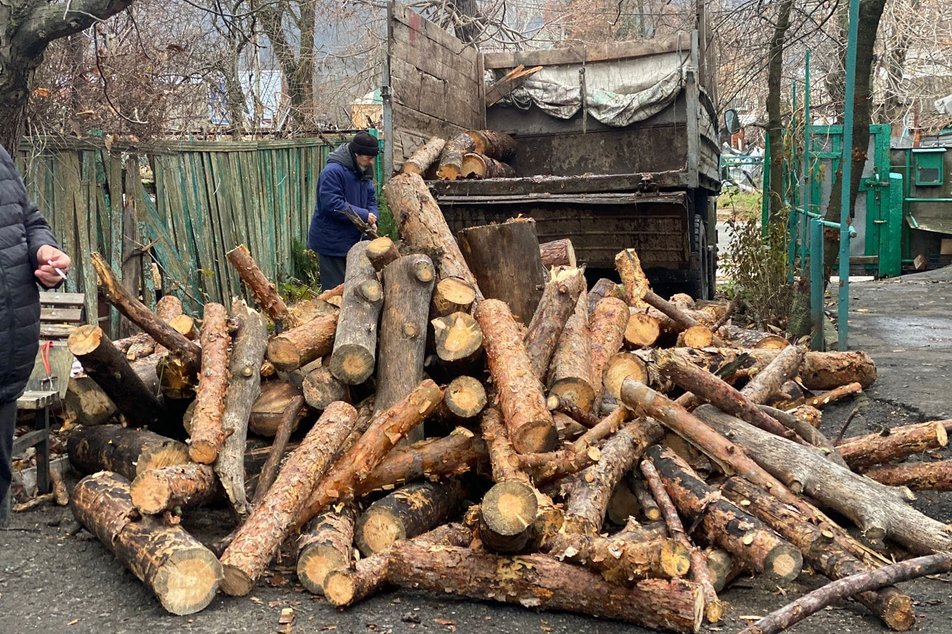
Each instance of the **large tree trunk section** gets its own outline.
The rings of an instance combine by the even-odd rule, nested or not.
[[[560,267],[552,270],[542,296],[526,332],[525,343],[535,375],[543,381],[556,347],[567,321],[573,313],[581,293],[585,287],[585,278],[581,269]]]
[[[214,468],[234,510],[239,517],[244,517],[248,511],[248,503],[246,497],[244,459],[249,419],[254,402],[260,394],[260,369],[264,356],[267,343],[267,328],[261,315],[247,306],[243,300],[235,300],[232,305],[231,314],[238,324],[230,359],[230,377],[225,395],[222,427],[226,436],[221,450],[215,463]]]
[[[366,256],[367,242],[358,242],[348,251],[343,301],[329,366],[334,376],[345,384],[356,385],[363,383],[372,375],[375,367],[379,315],[383,306],[383,291],[373,267]]]
[[[103,424],[111,420],[117,414],[117,409],[113,402],[96,382],[90,376],[76,376],[69,379],[66,393],[63,400],[63,413],[64,423],[68,423],[72,426],[80,425],[91,426]]]
[[[614,259],[616,269],[619,273],[624,288],[626,304],[635,308],[645,307],[644,296],[651,289],[641,266],[639,257],[634,249],[627,249],[617,253]]]
[[[147,517],[139,518],[131,501],[128,481],[115,473],[101,472],[83,479],[72,491],[71,508],[78,521],[93,534],[141,581],[156,595],[165,610],[175,615],[188,615],[202,610],[210,604],[216,594],[223,571],[214,554],[193,538],[181,526],[169,525],[157,518]]]
[[[71,333],[68,342],[69,351],[79,360],[87,374],[102,388],[131,426],[148,428],[167,435],[177,435],[181,433],[180,426],[172,420],[164,406],[134,371],[126,357],[121,354],[98,326],[85,325],[77,328]]]
[[[482,330],[489,368],[498,396],[510,440],[519,453],[534,453],[550,451],[557,443],[557,434],[551,414],[547,408],[540,381],[535,375],[518,326],[505,303],[499,300],[488,299],[479,303],[476,310],[476,318]]]
[[[560,402],[570,402],[583,411],[592,411],[595,397],[592,374],[591,343],[591,331],[589,325],[588,300],[587,293],[583,290],[579,297],[573,313],[565,324],[553,355],[549,379],[549,395],[557,397]]]
[[[388,203],[398,224],[400,235],[404,242],[411,250],[433,254],[440,278],[454,277],[460,279],[475,290],[477,299],[482,297],[475,278],[467,265],[439,207],[420,176],[411,174],[403,174],[391,179],[384,188]]]
[[[431,297],[435,279],[435,270],[429,257],[419,254],[403,256],[387,266],[383,273],[384,301],[379,338],[379,359],[377,365],[377,387],[375,403],[375,413],[382,412],[407,396],[422,379],[427,335],[427,325]],[[408,438],[414,441],[423,439],[422,426],[410,431]]]
[[[542,296],[545,280],[534,220],[520,218],[497,224],[472,227],[461,230],[458,235],[460,249],[470,269],[478,281],[479,287],[485,297],[502,300],[508,305],[513,315],[524,325],[529,324]]]
[[[571,486],[565,509],[565,531],[594,536],[600,532],[609,500],[612,492],[625,473],[630,470],[648,446],[660,440],[663,434],[660,426],[646,419],[639,419],[621,428],[602,448],[599,461],[576,476]]]
[[[915,454],[944,447],[948,444],[947,432],[942,422],[935,421],[892,428],[877,434],[872,434],[848,439],[836,447],[838,451],[851,469],[858,470],[885,463],[894,462]]]
[[[621,352],[613,355],[608,359],[603,376],[603,391],[617,401],[620,397],[622,385],[627,378],[632,378],[643,383],[649,382],[647,365],[638,357],[627,352]]]
[[[445,140],[439,137],[433,136],[425,143],[416,149],[404,163],[402,167],[402,173],[416,174],[422,177],[430,167],[434,163],[438,160],[446,144]]]
[[[172,466],[147,470],[138,475],[132,483],[130,489],[131,502],[139,512],[148,515],[154,515],[179,507],[199,506],[216,502],[221,500],[224,492],[211,466],[194,463]]]
[[[412,538],[422,534],[445,522],[455,511],[461,497],[462,489],[458,483],[452,480],[447,482],[421,482],[406,485],[371,504],[358,519],[355,531],[355,543],[365,557],[389,549],[395,542]]]
[[[740,508],[718,496],[716,490],[697,477],[686,463],[669,450],[653,447],[648,453],[663,482],[667,493],[688,522],[697,525],[705,540],[722,548],[755,572],[763,573],[775,581],[786,582],[793,580],[799,575],[802,567],[802,555],[799,550],[776,534],[759,520]]]
[[[325,578],[331,572],[348,568],[351,564],[356,510],[353,504],[348,504],[339,509],[329,509],[315,517],[298,540],[297,576],[303,586],[311,593],[323,595]]]
[[[340,569],[329,573],[324,582],[324,593],[329,603],[337,607],[349,606],[364,599],[387,584],[386,574],[389,557],[386,551],[357,561],[352,569]],[[413,539],[411,543],[435,547],[447,546],[466,547],[472,542],[472,533],[464,524],[445,524]]]
[[[634,349],[643,348],[649,348],[655,345],[660,335],[660,325],[658,320],[651,315],[645,312],[631,312],[624,334],[624,341],[629,347]]]
[[[492,130],[472,130],[465,133],[472,138],[474,142],[473,151],[495,159],[501,161],[508,161],[515,155],[516,149],[515,140],[508,134]]]
[[[472,377],[463,375],[453,379],[447,386],[444,392],[443,404],[454,419],[469,420],[474,418],[482,412],[487,403],[487,396],[485,388],[481,382]]]
[[[267,278],[260,269],[245,245],[240,245],[225,254],[227,258],[237,271],[242,282],[248,288],[258,305],[273,322],[283,324],[288,320],[289,314],[287,306],[272,283]]]
[[[595,391],[595,411],[597,414],[604,388],[604,378],[609,359],[621,349],[624,339],[624,334],[630,314],[628,307],[623,301],[615,298],[607,297],[597,304],[590,320],[591,336],[592,376],[592,386]]]
[[[436,318],[431,321],[433,328],[437,356],[451,367],[469,368],[481,360],[483,348],[483,334],[476,320],[466,312],[458,312],[445,316]]]
[[[442,180],[456,180],[462,177],[462,166],[463,158],[466,153],[471,152],[475,149],[475,143],[473,137],[464,132],[446,142],[439,159],[439,165],[437,171],[437,177]]]
[[[115,425],[101,425],[76,429],[71,432],[67,442],[67,451],[70,462],[80,473],[89,474],[101,471],[115,472],[131,480],[139,474],[151,469],[188,463],[188,448],[182,443],[145,430],[130,429]]]
[[[361,483],[356,495],[362,495],[379,490],[387,490],[418,479],[431,479],[446,478],[472,470],[478,463],[486,459],[486,448],[483,441],[466,428],[458,427],[446,437],[420,441],[409,446],[399,447],[390,452]]]
[[[399,251],[391,238],[385,236],[369,241],[366,250],[366,255],[376,271],[380,272],[389,264],[401,257]]]
[[[280,426],[290,402],[303,393],[290,381],[276,380],[261,383],[261,393],[253,404],[249,421],[249,431],[260,436],[269,437],[274,437]],[[297,417],[292,422],[291,432],[295,431],[299,422]]]
[[[322,411],[335,401],[349,401],[347,387],[335,378],[327,366],[320,366],[313,369],[306,375],[302,385],[303,394],[307,404],[315,410]]]
[[[766,366],[755,375],[740,392],[755,404],[767,404],[771,398],[780,392],[783,385],[790,379],[796,376],[803,359],[803,352],[797,346],[789,346],[784,349]]]
[[[304,398],[300,395],[296,395],[286,404],[275,433],[273,442],[265,462],[260,471],[252,503],[257,506],[264,497],[276,479],[281,460],[287,448],[290,436],[304,412]]]
[[[445,277],[437,282],[433,295],[431,314],[432,318],[443,317],[458,312],[469,313],[477,295],[474,288],[462,279],[453,277]]]
[[[914,490],[952,491],[952,461],[946,460],[945,461],[931,462],[927,461],[878,467],[870,469],[864,473],[865,476],[886,485],[893,486],[904,486]]]
[[[887,487],[852,472],[824,458],[817,450],[773,436],[708,406],[701,406],[695,413],[720,433],[730,435],[734,442],[743,447],[767,470],[791,487],[803,491],[820,503],[843,514],[854,522],[868,539],[878,541],[887,537],[896,541],[914,553],[933,552],[952,548],[952,537],[941,522],[936,521],[907,506],[906,502],[911,495],[908,490]]]
[[[546,269],[558,266],[577,267],[577,261],[574,247],[570,239],[567,238],[540,244],[540,254],[543,265]]]
[[[225,405],[225,396],[229,382],[230,338],[228,332],[228,322],[226,310],[222,305],[210,302],[205,304],[204,319],[201,337],[203,354],[200,378],[196,394],[194,414],[192,418],[189,445],[189,456],[195,462],[212,465],[217,459],[225,439],[222,419]]]
[[[272,338],[267,349],[268,360],[279,370],[287,372],[294,370],[330,353],[333,349],[339,321],[339,316],[336,312],[319,316],[297,327],[279,334]]]
[[[224,574],[222,588],[225,593],[235,596],[247,596],[290,530],[289,524],[300,514],[310,492],[326,471],[338,449],[356,423],[357,411],[347,403],[337,403],[327,409],[299,446],[289,457],[275,482],[239,530],[221,558]]]
[[[487,156],[473,152],[464,154],[461,166],[461,178],[468,179],[509,178],[516,176],[516,172],[510,165]]]
[[[775,634],[799,622],[808,616],[838,601],[862,592],[873,590],[911,579],[931,575],[948,573],[952,568],[952,553],[942,552],[937,554],[920,557],[885,566],[876,570],[861,573],[835,581],[809,593],[742,630],[740,634]]]
[[[368,428],[353,445],[341,455],[310,495],[305,506],[294,521],[292,526],[301,526],[325,508],[328,504],[346,502],[352,500],[361,484],[381,462],[386,455],[415,427],[434,411],[442,399],[442,390],[431,380],[425,379],[404,399],[385,411],[373,417]]]
[[[189,340],[166,323],[160,320],[142,303],[127,292],[100,254],[93,252],[91,259],[100,281],[100,286],[109,302],[115,306],[125,317],[152,336],[155,341],[166,348],[174,355],[180,358],[184,366],[194,372],[199,368],[202,351],[198,344]]]
[[[811,567],[831,579],[837,579],[870,570],[868,566],[826,536],[821,529],[806,520],[796,509],[781,503],[758,487],[752,485],[741,478],[734,477],[728,480],[721,489],[729,499],[760,519],[799,549]],[[880,618],[893,630],[906,631],[915,624],[915,615],[911,598],[894,587],[886,587],[876,591],[869,591],[856,596],[857,600],[867,607]]]
[[[449,592],[478,600],[493,600],[532,606],[550,610],[573,612],[615,619],[646,627],[664,629],[677,632],[697,632],[702,621],[703,597],[696,584],[680,580],[647,579],[630,588],[609,583],[596,574],[544,555],[533,555],[509,558],[480,553],[464,548],[453,547],[429,548],[408,541],[397,544],[392,549],[386,577],[392,584],[441,593]]]

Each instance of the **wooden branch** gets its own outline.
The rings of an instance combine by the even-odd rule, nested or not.
[[[398,541],[410,539],[429,531],[446,522],[455,511],[461,499],[462,489],[458,482],[451,480],[447,482],[419,482],[406,485],[375,501],[359,517],[355,530],[355,543],[365,557],[387,550]]]
[[[402,167],[402,173],[414,174],[423,176],[434,162],[438,160],[446,144],[446,140],[435,136],[430,138],[427,142],[417,148],[405,162]]]
[[[879,433],[850,438],[837,445],[837,450],[852,470],[859,470],[880,464],[897,461],[915,454],[944,447],[948,444],[948,436],[944,425],[939,421],[922,423],[895,427]]]
[[[859,382],[853,382],[816,395],[805,399],[802,404],[814,407],[820,408],[848,397],[860,394],[864,388]]]
[[[333,349],[339,321],[339,314],[335,312],[319,316],[297,327],[274,336],[268,344],[267,353],[268,360],[279,370],[289,372],[331,353]]]
[[[943,461],[927,461],[876,467],[863,472],[865,476],[883,484],[891,486],[904,486],[914,490],[952,491],[952,459]]]
[[[551,270],[548,281],[525,334],[524,342],[530,358],[532,370],[540,380],[544,380],[558,342],[567,321],[575,310],[580,295],[585,287],[584,269],[560,267]]]
[[[515,88],[521,85],[530,76],[542,70],[543,66],[537,66],[527,69],[521,65],[516,68],[506,73],[503,77],[498,80],[486,91],[485,100],[485,107],[488,108],[504,98]]]
[[[262,272],[251,255],[247,247],[242,244],[227,252],[226,257],[239,274],[239,278],[252,294],[257,304],[273,322],[283,324],[288,321],[289,313],[288,308],[273,284]]]
[[[574,312],[567,321],[558,342],[550,365],[549,382],[549,395],[557,397],[560,402],[571,402],[582,411],[593,411],[595,396],[595,389],[593,383],[591,345],[591,331],[589,325],[588,300],[587,294],[583,289],[576,304]]]
[[[625,536],[602,537],[559,532],[555,532],[544,540],[543,551],[561,561],[569,561],[598,573],[607,581],[627,585],[642,579],[655,578],[669,579],[686,576],[692,564],[690,550],[681,544],[665,536],[657,536],[641,539],[629,539]]]
[[[627,249],[617,253],[614,259],[615,266],[621,278],[625,293],[625,299],[628,305],[637,308],[645,307],[644,296],[651,289],[641,266],[640,260],[635,249]]]
[[[227,314],[223,305],[210,302],[205,305],[204,320],[201,336],[203,354],[199,384],[197,389],[194,413],[192,418],[189,445],[189,455],[191,460],[204,464],[213,464],[217,459],[225,439],[222,417],[224,412],[226,392],[228,388],[230,351],[231,340],[228,333]]]
[[[630,313],[627,305],[621,300],[611,297],[607,297],[598,303],[590,319],[591,336],[592,376],[592,386],[595,392],[594,409],[597,414],[604,391],[604,378],[608,365],[609,359],[621,349],[624,339],[624,334]]]
[[[33,5],[23,17],[11,43],[28,57],[41,55],[47,44],[53,41],[85,30],[99,21],[103,21],[123,11],[132,4],[132,0],[83,0],[65,4]]]
[[[740,392],[755,404],[766,404],[774,395],[778,393],[785,382],[796,376],[803,359],[803,352],[796,346],[788,346],[782,350],[772,361],[755,375]]]
[[[462,162],[464,154],[475,150],[475,144],[474,140],[468,133],[464,132],[457,135],[446,142],[439,159],[439,165],[437,171],[438,178],[442,180],[456,180],[462,177]]]
[[[286,449],[291,434],[296,427],[302,410],[304,406],[304,397],[296,395],[288,402],[281,416],[268,457],[260,472],[253,499],[253,505],[258,506],[274,482],[283,455]]]

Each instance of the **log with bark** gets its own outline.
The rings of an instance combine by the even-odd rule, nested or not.
[[[417,148],[406,160],[401,169],[402,173],[408,173],[423,176],[434,162],[438,160],[446,144],[445,140],[439,137],[434,136],[429,139],[422,145]]]
[[[613,298],[624,300],[625,296],[624,290],[615,282],[606,278],[601,278],[588,290],[588,314],[593,314],[598,303],[603,299],[607,297],[615,297]]]
[[[813,407],[820,408],[824,406],[861,393],[864,387],[858,382],[853,382],[815,395],[807,398],[804,398],[802,404]]]
[[[551,270],[544,291],[526,331],[524,339],[534,373],[540,380],[544,380],[554,352],[567,321],[574,312],[580,296],[585,286],[584,269],[560,267]]]
[[[383,236],[370,241],[367,246],[366,255],[376,271],[380,272],[389,264],[401,256],[391,237]]]
[[[485,298],[502,299],[509,307],[513,315],[524,325],[529,324],[542,296],[545,280],[534,220],[527,218],[517,218],[504,223],[465,228],[458,233],[459,247]]]
[[[607,361],[603,375],[603,384],[604,394],[616,400],[620,398],[622,384],[628,378],[632,378],[646,384],[649,380],[647,365],[639,357],[627,352],[620,352],[611,356]]]
[[[211,465],[190,463],[147,470],[139,474],[132,482],[130,488],[131,501],[138,512],[148,515],[154,515],[180,507],[199,506],[213,503],[222,499],[224,491]]]
[[[253,500],[254,505],[258,505],[276,479],[279,465],[287,447],[291,435],[304,412],[304,400],[301,395],[297,395],[287,402],[274,435],[274,439],[266,460],[259,473]]]
[[[131,361],[146,357],[160,350],[164,350],[147,332],[141,332],[114,343],[124,353],[127,359]],[[181,300],[173,295],[165,295],[156,302],[155,315],[158,320],[169,323],[183,314],[183,308]]]
[[[455,378],[446,387],[444,393],[443,404],[453,419],[464,421],[472,419],[479,415],[487,405],[487,396],[485,388],[480,381],[470,376],[463,375]]]
[[[439,165],[437,169],[437,177],[442,180],[456,180],[462,177],[462,166],[463,158],[466,153],[471,152],[475,149],[475,142],[473,137],[469,133],[463,132],[448,140],[445,144],[439,157]]]
[[[511,178],[516,175],[515,170],[508,164],[490,157],[474,152],[469,152],[464,154],[461,164],[461,178],[466,179]]]
[[[803,353],[797,346],[789,346],[779,352],[777,356],[754,376],[740,392],[755,404],[766,404],[781,391],[782,386],[790,379],[795,377],[803,360]]]
[[[227,253],[226,257],[238,273],[241,280],[251,293],[258,305],[273,322],[283,324],[288,320],[289,315],[288,308],[275,287],[260,269],[245,245],[239,245]]]
[[[86,477],[72,490],[71,507],[75,518],[93,534],[141,581],[156,595],[164,609],[173,614],[186,615],[200,611],[209,605],[215,596],[222,574],[222,569],[214,554],[193,538],[180,526],[167,524],[160,518],[138,516],[130,498],[128,481],[119,475],[106,471]]]
[[[274,437],[280,426],[289,403],[295,398],[302,395],[302,391],[290,381],[278,380],[261,382],[261,393],[255,401],[251,410],[249,422],[249,431],[257,435],[267,437]],[[292,422],[291,432],[295,431],[299,422],[299,418],[295,418]]]
[[[327,470],[337,450],[350,432],[357,419],[357,411],[348,404],[340,402],[328,408],[307,435],[299,447],[291,454],[271,488],[239,530],[221,558],[224,574],[221,590],[230,595],[244,596],[248,594],[290,531],[289,525],[300,514],[316,484]]]
[[[358,385],[367,380],[373,373],[375,367],[378,335],[378,322],[383,303],[383,291],[374,269],[366,256],[367,242],[358,242],[348,251],[343,300],[329,366],[335,378],[348,385]]]
[[[444,277],[437,282],[434,290],[431,311],[431,318],[443,317],[458,312],[469,313],[477,295],[474,288],[463,279],[452,277]]]
[[[433,328],[436,353],[439,359],[446,363],[449,368],[457,368],[461,370],[473,369],[483,359],[483,334],[476,320],[466,312],[457,312],[446,316],[436,318],[431,321]]]
[[[566,322],[553,355],[549,376],[549,394],[558,398],[560,402],[570,402],[583,411],[592,411],[594,404],[595,390],[593,386],[591,350],[591,331],[589,326],[588,299],[584,289],[579,297],[573,313]]]
[[[619,273],[624,288],[626,304],[635,308],[645,307],[644,296],[650,289],[650,285],[642,269],[639,258],[635,249],[627,249],[617,253],[614,259],[616,269]]]
[[[625,331],[630,313],[627,305],[621,300],[615,298],[607,297],[598,303],[590,317],[591,340],[591,348],[592,386],[595,392],[594,409],[597,414],[604,388],[604,378],[609,360],[612,356],[619,352],[623,344]]]
[[[630,314],[624,333],[624,341],[631,349],[647,348],[655,345],[660,335],[660,325],[658,320],[647,312],[635,311]]]
[[[488,299],[479,303],[476,310],[476,318],[482,330],[489,368],[495,385],[509,437],[516,450],[522,453],[543,452],[553,449],[558,438],[552,417],[547,408],[540,381],[535,375],[519,329],[507,305],[499,300]]]
[[[633,469],[629,474],[628,481],[632,491],[639,503],[643,517],[649,521],[656,521],[663,520],[663,513],[655,498],[652,494],[639,471]]]
[[[837,450],[852,470],[858,471],[876,465],[898,461],[912,455],[934,449],[945,447],[948,443],[947,431],[941,421],[931,421],[923,423],[901,426],[883,430],[883,432],[850,438],[837,445]]]
[[[348,394],[348,387],[335,378],[327,366],[318,366],[308,371],[302,384],[302,389],[305,400],[310,407],[316,410],[322,411],[335,401],[349,401]]]
[[[188,463],[188,450],[185,444],[148,431],[125,428],[118,425],[101,425],[76,429],[71,432],[67,441],[67,451],[70,462],[80,473],[89,474],[101,471],[115,472],[131,480],[139,474],[151,469]]]
[[[913,490],[952,491],[952,461],[946,460],[944,461],[927,461],[875,467],[864,472],[865,476],[883,484],[891,486],[903,486]]]
[[[347,504],[337,509],[331,508],[317,515],[302,533],[298,540],[297,576],[302,585],[311,593],[322,595],[324,591],[324,582],[330,572],[348,568],[352,560],[352,550],[356,512],[354,505]]]
[[[444,482],[419,482],[406,485],[375,501],[360,515],[355,530],[355,543],[365,557],[389,549],[395,542],[412,538],[434,529],[451,517],[461,499],[462,489],[458,482],[451,480]]]
[[[471,130],[466,133],[472,138],[474,143],[473,148],[474,152],[502,161],[508,161],[515,155],[516,149],[515,140],[508,134],[492,130]]]
[[[547,269],[557,266],[577,267],[577,261],[574,247],[570,239],[566,238],[540,244],[540,255],[542,260],[543,266]]]
[[[282,332],[271,339],[268,345],[267,352],[268,360],[279,370],[287,372],[294,370],[330,353],[333,349],[339,316],[336,312],[319,316],[295,328]]]
[[[206,464],[214,464],[225,441],[225,432],[222,419],[225,405],[225,396],[229,383],[230,344],[231,340],[228,333],[228,320],[226,310],[221,304],[210,302],[205,304],[204,321],[201,334],[202,350],[202,363],[199,384],[196,390],[195,410],[192,419],[189,443],[189,458],[195,462]]]
[[[64,419],[64,425],[72,426],[79,425],[89,426],[107,423],[117,414],[117,408],[113,402],[91,377],[80,375],[69,378],[67,389],[62,402],[63,408],[62,415]],[[157,391],[157,378],[154,387]]]

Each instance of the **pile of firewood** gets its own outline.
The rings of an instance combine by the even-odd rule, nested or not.
[[[404,163],[402,172],[406,174],[414,174],[434,179],[445,180],[498,178],[515,177],[515,172],[509,163],[514,157],[516,152],[515,142],[510,135],[492,130],[469,130],[447,140],[437,137],[433,137],[415,151]]]
[[[914,622],[913,602],[892,581],[949,568],[949,553],[870,572],[890,558],[948,551],[952,538],[946,527],[909,507],[909,488],[949,486],[947,465],[878,466],[947,443],[944,423],[925,423],[835,445],[818,429],[823,406],[873,383],[877,370],[864,352],[806,352],[778,336],[733,326],[728,304],[659,297],[650,288],[633,249],[615,258],[622,285],[602,279],[589,289],[568,240],[539,245],[531,219],[471,228],[453,237],[419,174],[401,174],[385,187],[402,241],[380,238],[351,248],[344,285],[298,305],[287,306],[242,246],[228,254],[264,316],[237,299],[230,308],[206,303],[199,331],[174,298],[163,298],[154,314],[127,293],[100,258],[94,260],[104,294],[143,333],[114,345],[92,324],[73,333],[69,347],[116,407],[125,425],[81,425],[69,439],[72,465],[88,475],[72,492],[73,513],[176,615],[205,609],[219,589],[236,597],[250,593],[282,547],[296,549],[299,581],[337,606],[350,606],[387,586],[404,586],[538,608],[584,613],[675,632],[697,632],[704,621],[719,622],[728,607],[717,594],[743,571],[781,583],[796,578],[805,564],[831,579],[850,577],[805,608],[761,622],[753,631],[775,631],[839,597],[852,596],[896,631],[909,629]],[[213,552],[187,533],[178,518],[212,504],[229,504],[236,528]],[[273,436],[271,447],[252,448],[252,437]],[[826,511],[850,522],[841,526]]]

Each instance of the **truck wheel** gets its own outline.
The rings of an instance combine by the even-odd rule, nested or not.
[[[689,294],[696,299],[711,299],[713,288],[706,225],[703,218],[699,215],[694,215],[692,222],[692,235],[691,270],[689,276]]]

